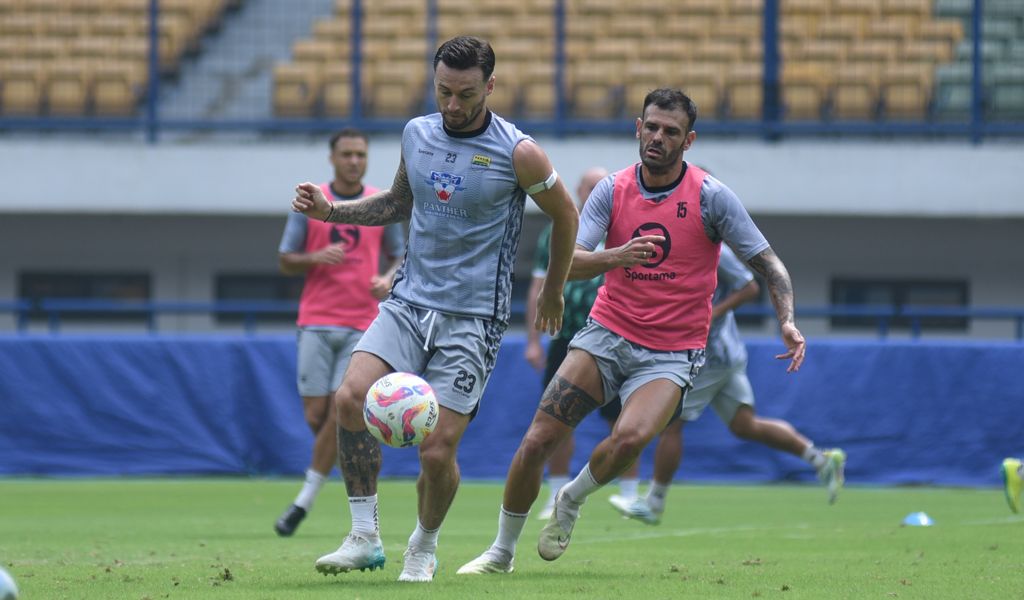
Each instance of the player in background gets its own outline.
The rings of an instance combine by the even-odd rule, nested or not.
[[[524,357],[535,369],[543,371],[543,388],[548,385],[567,353],[569,341],[585,324],[599,288],[605,279],[602,275],[592,279],[567,282],[563,293],[565,304],[562,329],[551,338],[546,354],[541,342],[541,332],[532,327],[527,327],[527,344]],[[570,480],[569,471],[574,448],[574,436],[568,436],[556,449],[548,462],[549,500],[537,516],[545,520],[550,517],[557,491]],[[529,325],[535,320],[536,300],[543,285],[548,263],[551,227],[547,226],[538,238],[531,283],[526,300],[526,321]],[[576,191],[577,206],[581,211],[595,185],[609,173],[602,167],[591,167],[584,172],[579,181]],[[621,494],[614,496],[631,502],[637,497],[638,485],[637,474],[638,466],[634,465],[630,472],[619,478]],[[610,403],[600,409],[602,418],[612,425],[617,417],[620,407],[620,403]]]
[[[297,345],[297,387],[303,402],[305,419],[314,436],[311,461],[306,471],[304,484],[296,498],[275,523],[275,531],[282,536],[291,536],[311,509],[316,497],[337,461],[337,435],[331,396],[339,386],[355,344],[377,314],[379,301],[386,296],[404,253],[405,233],[400,222],[384,226],[344,225],[313,220],[293,211],[288,217],[279,248],[279,270],[286,275],[305,275],[305,281],[299,303]],[[320,185],[322,192],[340,202],[351,201],[379,190],[362,182],[367,168],[368,137],[358,129],[346,128],[334,134],[329,141],[329,159],[335,175],[331,181]],[[385,271],[380,273],[382,253],[385,258]]]
[[[802,458],[816,470],[819,478],[827,487],[830,503],[834,502],[844,482],[845,453],[840,449],[820,450],[787,421],[756,416],[754,408],[754,395],[746,373],[747,352],[738,330],[733,310],[744,303],[755,299],[760,291],[753,275],[727,246],[722,246],[717,273],[717,286],[713,297],[712,318],[706,349],[706,363],[685,396],[680,417],[673,420],[660,435],[655,452],[653,477],[647,496],[626,502],[609,499],[618,511],[625,516],[651,524],[660,522],[669,489],[683,454],[683,425],[698,419],[709,404],[735,436],[741,439],[755,441]]]
[[[792,284],[788,273],[733,192],[701,169],[683,161],[683,154],[695,141],[696,105],[679,90],[657,89],[646,95],[636,129],[641,160],[602,180],[590,196],[583,212],[571,273],[574,279],[606,274],[589,322],[571,341],[568,355],[545,391],[533,421],[509,467],[495,542],[481,555],[458,570],[463,574],[512,572],[516,544],[542,481],[544,462],[588,413],[621,397],[624,408],[611,434],[597,445],[581,472],[558,492],[554,512],[540,534],[537,551],[545,560],[555,560],[567,549],[580,508],[588,496],[625,472],[680,408],[681,400],[703,363],[721,241],[725,241],[765,279],[773,301],[786,351],[776,357],[790,361],[788,371],[798,371],[804,359],[805,342],[794,321]],[[606,250],[597,251],[600,240],[606,239]]]
[[[1022,487],[1022,479],[1024,479],[1024,465],[1020,459],[1016,458],[1005,458],[1001,466],[1001,473],[1004,483],[1005,496],[1010,509],[1015,513],[1020,512]]]
[[[527,194],[554,221],[548,274],[538,298],[535,326],[553,334],[561,327],[564,283],[571,262],[578,221],[577,209],[539,144],[486,107],[487,96],[495,89],[495,55],[487,41],[462,35],[442,43],[434,57],[434,90],[439,112],[410,120],[403,131],[400,163],[391,188],[355,202],[328,202],[317,185],[299,184],[292,208],[324,221],[379,225],[411,218],[408,251],[388,299],[381,304],[380,313],[358,344],[335,400],[338,418],[339,457],[352,517],[352,528],[339,548],[315,561],[317,570],[326,574],[382,567],[385,560],[377,512],[377,481],[381,466],[381,449],[364,425],[362,414],[367,390],[378,378],[395,371],[415,372],[432,385],[441,408],[437,427],[418,448],[421,471],[417,481],[418,519],[405,552],[400,581],[431,581],[437,568],[436,550],[439,531],[461,481],[455,455],[464,432],[477,410],[509,318],[512,276]]]

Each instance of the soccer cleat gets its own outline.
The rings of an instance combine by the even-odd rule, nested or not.
[[[1021,467],[1022,463],[1020,459],[1006,458],[1003,462],[1001,466],[1002,477],[1004,482],[1004,491],[1007,502],[1011,510],[1015,513],[1020,512],[1020,505],[1022,488]]]
[[[437,559],[434,553],[420,550],[414,550],[410,548],[405,551],[403,569],[397,581],[408,582],[431,582],[438,565]]]
[[[307,514],[306,510],[292,503],[284,512],[275,523],[274,528],[277,534],[282,537],[289,537],[293,534]]]
[[[514,571],[513,558],[507,552],[491,549],[489,549],[480,556],[459,568],[456,574],[480,574],[503,573],[510,573]]]
[[[835,503],[840,490],[843,486],[845,481],[844,469],[845,471],[846,453],[842,450],[837,448],[821,452],[826,457],[826,462],[818,472],[819,480],[826,485],[828,492],[829,504]]]
[[[570,541],[573,528],[578,517],[580,504],[576,504],[574,511],[567,508],[573,503],[566,498],[563,491],[559,491],[556,497],[554,510],[546,525],[542,528],[538,542],[538,552],[543,559],[552,561],[560,557],[566,550]]]
[[[661,519],[661,512],[653,509],[649,504],[646,499],[638,497],[630,499],[617,495],[609,496],[609,501],[624,517],[641,521],[646,524],[653,525],[659,524]]]
[[[379,568],[383,569],[385,562],[385,558],[382,545],[378,536],[372,540],[351,532],[345,539],[342,545],[336,551],[321,557],[315,563],[316,570],[324,575],[344,573],[354,570],[364,571],[368,569],[372,571]]]

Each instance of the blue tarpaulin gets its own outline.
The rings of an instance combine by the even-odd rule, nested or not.
[[[293,335],[229,336],[87,336],[15,335],[0,337],[0,475],[297,474],[306,469],[312,442],[295,388],[295,339]],[[772,358],[782,350],[778,340],[749,340],[749,373],[762,415],[786,419],[821,447],[842,446],[849,455],[847,476],[851,483],[989,485],[998,483],[998,464],[1004,456],[1024,454],[1024,389],[1017,375],[1024,364],[1024,345],[1015,343],[811,339],[806,364],[798,374],[785,374],[785,363]],[[539,375],[523,360],[524,336],[508,334],[476,420],[469,426],[458,457],[464,478],[501,479],[536,408],[541,391]],[[677,479],[712,481],[789,481],[813,479],[813,472],[798,458],[733,438],[711,410],[685,430],[686,453]],[[607,425],[594,414],[578,430],[573,469],[581,467],[594,445],[608,432]],[[383,476],[415,476],[418,472],[417,451],[385,449]],[[641,476],[651,474],[650,448],[642,460]]]

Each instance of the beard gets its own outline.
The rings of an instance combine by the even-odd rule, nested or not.
[[[439,107],[445,127],[454,131],[460,131],[467,127],[480,115],[483,110],[486,96],[479,103],[473,106],[466,112],[464,117],[452,117]]]

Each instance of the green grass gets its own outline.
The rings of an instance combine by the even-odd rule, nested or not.
[[[23,599],[240,599],[561,598],[649,600],[664,598],[956,598],[1024,598],[1024,518],[1010,515],[999,490],[924,488],[847,488],[835,506],[826,505],[824,489],[811,486],[674,486],[663,523],[653,527],[619,518],[606,501],[613,485],[588,500],[567,553],[553,564],[541,560],[534,549],[541,522],[531,518],[521,541],[513,575],[456,577],[455,570],[487,547],[494,537],[501,486],[496,483],[468,483],[461,489],[440,536],[438,576],[431,584],[398,584],[404,544],[415,523],[413,481],[389,481],[381,484],[381,519],[388,562],[384,570],[325,578],[312,569],[315,558],[336,548],[348,526],[348,513],[342,486],[335,480],[321,495],[314,510],[293,539],[278,539],[271,524],[299,488],[299,480],[0,480],[0,561],[20,584]],[[936,521],[934,527],[901,527],[901,518],[913,511],[925,511]]]

